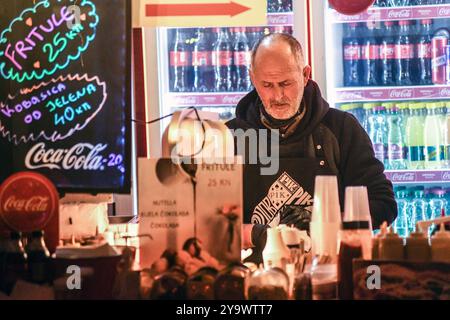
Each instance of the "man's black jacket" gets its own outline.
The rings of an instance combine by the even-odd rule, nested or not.
[[[293,134],[284,139],[280,136],[280,158],[308,157],[314,154],[314,146],[311,136],[312,132],[321,126],[323,134],[323,147],[327,161],[338,177],[341,208],[344,209],[344,192],[346,186],[367,186],[373,227],[376,230],[384,220],[391,224],[397,216],[397,206],[394,196],[392,184],[383,173],[385,166],[375,157],[371,141],[368,135],[353,115],[330,107],[322,97],[318,85],[310,79],[304,91],[303,101],[306,106],[306,113]],[[236,109],[236,118],[228,122],[227,126],[231,129],[264,129],[265,127],[261,121],[260,109],[261,101],[254,89],[240,101]]]

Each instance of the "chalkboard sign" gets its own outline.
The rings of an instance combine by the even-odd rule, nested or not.
[[[130,188],[130,122],[131,54],[130,50],[131,28],[131,0],[9,0],[0,2],[0,183],[15,171],[38,171],[53,181],[60,191],[97,193],[104,192],[128,193]]]

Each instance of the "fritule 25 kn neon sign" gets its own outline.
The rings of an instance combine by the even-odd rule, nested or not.
[[[95,5],[89,0],[46,0],[38,2],[33,8],[25,9],[0,35],[0,74],[3,78],[13,80],[20,83],[31,80],[40,80],[47,76],[51,76],[59,70],[65,69],[71,62],[79,59],[82,53],[86,51],[91,42],[95,39],[99,18],[97,14]],[[25,37],[20,37],[25,34]]]

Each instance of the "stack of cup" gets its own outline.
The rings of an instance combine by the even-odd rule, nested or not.
[[[312,242],[312,256],[328,257],[331,261],[335,262],[336,260],[338,243],[337,242],[338,234],[341,224],[341,216],[337,180],[337,176],[316,176],[315,182],[314,201],[313,211],[310,226],[310,230]]]

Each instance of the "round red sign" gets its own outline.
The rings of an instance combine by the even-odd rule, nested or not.
[[[58,212],[59,198],[57,191],[53,183],[44,176],[40,174],[32,172],[20,172],[9,177],[0,187],[0,218],[4,221],[7,226],[13,230],[23,232],[29,232],[43,229],[54,215]]]
[[[365,11],[371,6],[372,6],[375,1],[376,0],[351,0],[353,1],[345,0],[329,0],[329,2],[334,9],[340,13],[346,15],[355,15],[361,13]]]

